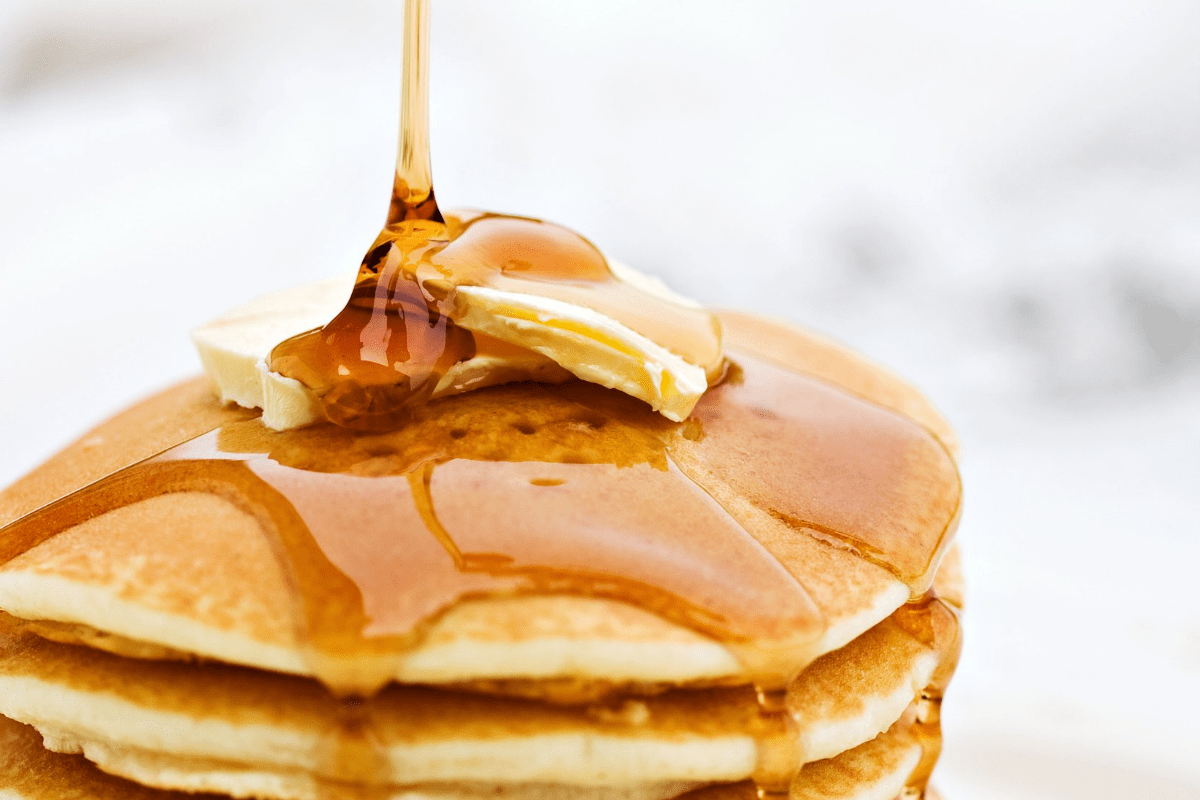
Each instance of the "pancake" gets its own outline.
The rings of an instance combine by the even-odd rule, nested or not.
[[[420,621],[420,636],[398,645],[385,636],[313,661],[311,598],[297,597],[294,553],[280,557],[280,545],[257,533],[263,522],[235,499],[210,492],[175,491],[88,510],[47,540],[25,548],[10,531],[0,569],[0,610],[39,623],[41,634],[137,657],[194,657],[316,677],[347,676],[351,689],[369,690],[392,680],[409,683],[542,682],[548,690],[595,691],[587,687],[740,684],[758,680],[744,653],[786,650],[792,673],[879,623],[926,583],[957,523],[959,489],[948,428],[912,388],[845,350],[789,328],[724,314],[737,373],[706,397],[689,423],[672,426],[593,385],[501,387],[433,403],[429,414],[388,441],[370,440],[385,453],[405,452],[441,436],[450,460],[433,478],[431,501],[452,533],[526,524],[496,517],[506,501],[532,505],[548,495],[528,486],[573,484],[579,455],[502,457],[469,449],[472,438],[453,440],[471,421],[523,409],[551,442],[592,419],[609,427],[577,434],[598,459],[631,458],[546,510],[545,517],[615,515],[608,525],[630,527],[668,507],[653,536],[669,528],[737,528],[750,536],[741,553],[718,553],[694,569],[720,570],[761,557],[745,549],[761,546],[799,585],[783,640],[718,634],[645,604],[583,592],[468,591],[432,608]],[[117,469],[178,445],[209,429],[240,432],[242,451],[271,464],[287,460],[292,442],[302,442],[301,456],[320,445],[321,433],[267,434],[245,411],[221,407],[195,382],[176,387],[107,422],[0,495],[0,524],[10,522]],[[401,599],[367,585],[390,545],[384,541],[368,558],[366,580],[352,573],[345,619],[378,617]],[[842,457],[844,477],[788,485],[794,461],[807,450],[822,471]],[[511,451],[542,439],[517,419],[498,444]],[[808,392],[822,417],[792,421],[794,392]],[[886,445],[870,459],[847,455],[872,434]],[[361,455],[353,469],[401,469],[384,456]],[[728,600],[735,614],[766,597],[749,594]],[[830,435],[823,426],[845,414],[855,415]],[[833,508],[836,526],[808,521]],[[846,532],[873,531],[883,542],[858,540]],[[816,511],[798,488],[821,494]],[[753,592],[754,580],[723,586]],[[32,529],[42,522],[36,514],[21,523]],[[325,445],[332,451],[350,446],[340,440]]]
[[[195,794],[149,788],[102,772],[84,758],[50,752],[42,747],[41,738],[33,729],[0,716],[0,800],[73,800],[84,797],[94,800],[218,800],[219,795]],[[806,800],[891,800],[899,794],[885,795],[898,778],[903,786],[904,770],[919,754],[919,743],[902,725],[894,730],[840,757],[806,766],[796,788]],[[527,800],[647,800],[646,795],[607,791],[588,793],[556,787],[527,785],[503,792],[481,786],[442,788],[418,787],[381,795],[379,800],[478,800],[484,797],[517,797]],[[679,796],[679,800],[755,800],[753,785],[742,783],[696,790],[666,797]],[[932,790],[926,794],[927,800],[941,800]]]
[[[371,776],[344,774],[336,754],[345,747],[347,706],[311,680],[236,667],[136,660],[48,641],[26,631],[12,617],[0,616],[0,713],[37,727],[53,750],[84,754],[109,772],[167,788],[216,790],[236,794],[246,790],[282,798],[310,797],[314,791],[298,788],[313,778],[418,783],[469,782],[500,786],[534,782],[588,788],[642,786],[655,793],[664,787],[744,779],[755,770],[762,738],[773,736],[750,689],[677,690],[642,699],[620,698],[602,705],[557,706],[523,700],[393,685],[371,700],[369,717],[355,721],[383,751],[386,764],[373,766]],[[793,718],[795,742],[805,761],[825,760],[865,743],[893,725],[933,679],[938,668],[957,657],[957,637],[930,642],[915,635],[902,610],[845,646],[810,665],[789,688],[787,704]],[[957,594],[955,557],[939,572],[937,588],[948,596]],[[929,614],[946,613],[935,603]]]
[[[957,658],[961,576],[952,542],[961,504],[953,434],[917,392],[885,371],[828,342],[775,323],[728,314],[729,369],[685,423],[670,423],[619,392],[580,382],[490,387],[419,406],[398,431],[360,435],[326,425],[276,434],[251,413],[217,404],[200,381],[181,384],[104,423],[0,496],[0,713],[38,729],[46,747],[155,789],[296,800],[348,797],[484,797],[718,800],[793,782],[790,797],[888,799],[921,784],[939,755],[939,701]]]

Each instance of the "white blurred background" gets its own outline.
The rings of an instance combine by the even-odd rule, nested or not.
[[[892,366],[926,390],[958,427],[965,445],[966,516],[962,531],[970,586],[966,654],[945,708],[948,743],[939,779],[952,800],[1196,800],[1200,795],[1200,309],[1200,5],[1180,0],[835,1],[436,0],[433,19],[432,130],[435,181],[442,202],[548,217],[585,232],[603,248],[708,303],[759,309],[823,330]],[[7,483],[92,424],[133,399],[199,369],[186,335],[189,328],[256,294],[355,267],[384,215],[395,147],[401,0],[338,3],[114,0],[3,0],[0,20],[0,483]]]

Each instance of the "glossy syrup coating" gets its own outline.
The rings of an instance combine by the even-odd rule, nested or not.
[[[923,425],[811,374],[756,358],[734,344],[727,379],[708,393],[689,422],[672,424],[628,396],[581,382],[552,386],[521,384],[481,390],[416,407],[407,425],[386,433],[362,434],[327,424],[280,434],[265,429],[257,419],[236,419],[92,485],[7,527],[0,541],[3,562],[82,521],[158,494],[201,491],[224,497],[255,516],[293,582],[295,624],[316,675],[340,692],[365,697],[390,678],[388,659],[416,645],[429,622],[461,599],[490,595],[560,593],[607,597],[646,609],[723,642],[741,658],[766,698],[760,784],[785,788],[802,760],[789,735],[786,715],[771,701],[806,663],[824,622],[799,579],[788,570],[788,537],[817,537],[854,550],[909,582],[917,601],[905,612],[915,635],[949,653],[957,621],[926,587],[958,514],[959,482],[952,457]],[[786,535],[768,538],[726,507],[738,496],[782,523]],[[947,673],[931,688],[921,713],[933,754],[936,703]],[[367,671],[349,655],[384,655]],[[361,725],[351,719],[340,741],[354,742]],[[762,323],[758,335],[780,337],[781,328]],[[338,752],[359,753],[360,745],[338,744]],[[745,339],[745,319],[730,327]]]

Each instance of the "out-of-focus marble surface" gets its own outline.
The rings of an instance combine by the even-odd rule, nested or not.
[[[1200,6],[1164,0],[1012,0],[1003,3],[769,2],[438,0],[434,9],[433,132],[435,178],[443,201],[546,216],[583,230],[603,247],[708,303],[761,309],[823,330],[886,362],[924,387],[959,427],[965,444],[966,515],[962,533],[970,588],[965,659],[947,703],[942,787],[957,800],[1196,799],[1200,790],[1200,604],[1195,591],[1200,529]],[[232,304],[271,288],[321,277],[356,264],[383,214],[394,146],[399,16],[398,2],[288,3],[6,0],[0,11],[0,483],[9,481],[91,424],[137,396],[197,370],[185,331]]]

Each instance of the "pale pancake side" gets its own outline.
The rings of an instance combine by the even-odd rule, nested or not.
[[[0,715],[0,800],[138,800],[218,800],[217,795],[193,795],[147,788],[130,781],[105,774],[81,756],[70,756],[53,753],[43,748],[41,736],[33,729]]]
[[[72,800],[83,797],[93,800],[215,800],[218,795],[199,795],[152,789],[104,773],[81,757],[51,753],[41,746],[38,735],[31,729],[0,716],[0,800]],[[891,800],[896,797],[920,755],[920,746],[904,726],[898,723],[892,730],[836,758],[806,766],[791,796],[797,800]],[[526,800],[660,800],[670,788],[661,786],[627,790],[591,790],[542,784],[510,787],[487,787],[478,785],[414,787],[394,790],[386,800],[481,800],[486,797],[508,797]],[[679,800],[753,800],[755,791],[748,783],[705,788],[681,795]],[[130,754],[127,769],[145,771],[148,777],[161,775],[165,769],[186,773],[190,764],[168,765],[151,759],[138,763],[138,754]],[[280,786],[280,775],[243,776],[242,794],[253,794],[261,783]],[[285,795],[296,800],[320,800],[315,786],[300,779],[293,784],[297,792]],[[932,791],[926,800],[941,800]]]
[[[42,737],[33,729],[0,715],[0,800],[220,800],[227,795],[200,794],[151,788],[104,772],[81,755],[67,755],[49,751],[43,747]],[[378,800],[486,800],[490,798],[519,798],[523,800],[666,800],[689,788],[670,785],[641,787],[627,790],[570,788],[550,785],[530,785],[503,787],[483,785],[451,785],[399,789]],[[274,792],[280,796],[301,797],[312,795],[312,780],[302,776],[264,775],[242,780],[240,796],[253,794],[256,786],[265,785],[282,791]],[[165,764],[151,755],[143,760],[134,754],[127,762],[128,772],[148,772],[154,775],[173,770],[177,782],[186,783],[186,765]],[[289,792],[289,780],[298,787]],[[311,795],[303,794],[306,785]]]

